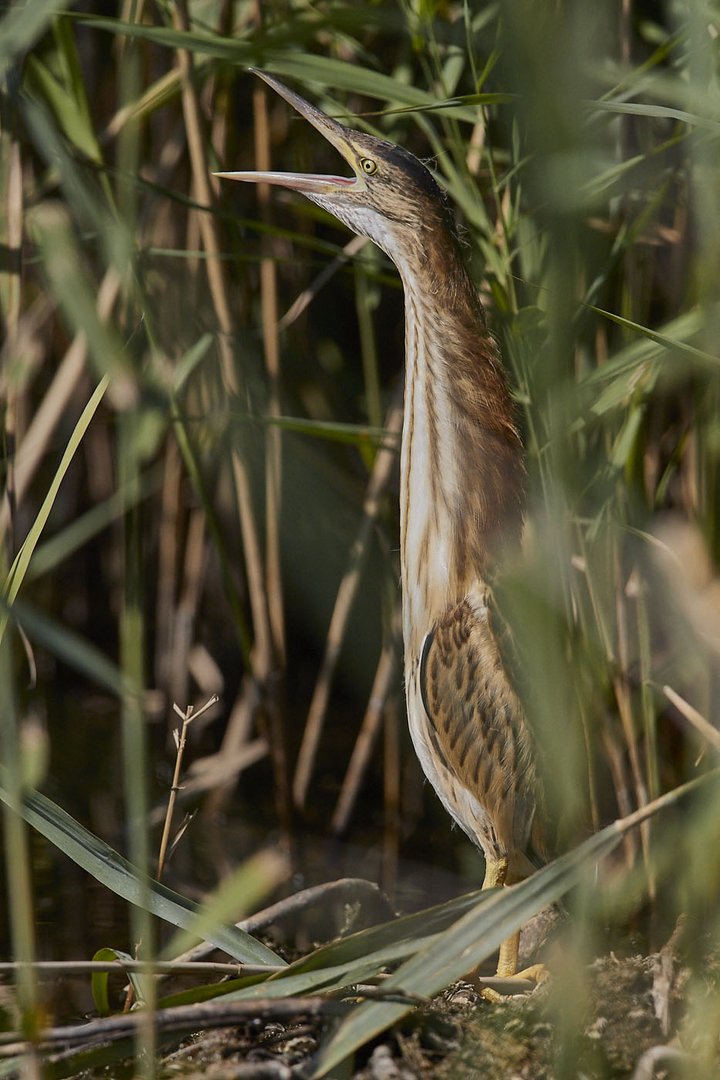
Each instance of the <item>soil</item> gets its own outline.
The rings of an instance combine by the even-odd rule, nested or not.
[[[523,932],[520,964],[544,959],[551,974],[530,993],[490,1001],[467,982],[457,983],[435,999],[417,1006],[399,1022],[357,1053],[355,1061],[332,1071],[332,1080],[665,1080],[715,1080],[720,1074],[720,1029],[716,1009],[720,959],[702,948],[703,936],[695,925],[692,935],[682,917],[660,953],[611,952],[587,964],[574,963],[565,931],[578,932],[569,918],[549,911],[538,916]],[[322,1013],[311,995],[305,1005],[314,1012],[296,1014],[294,1002],[284,999],[285,1013],[270,1016],[263,1002],[251,1019],[246,1012],[240,1022],[222,1015],[223,997],[207,1003],[201,1021],[209,1027],[183,1039],[160,1031],[162,1052],[157,1075],[163,1080],[309,1080],[315,1057],[335,1020],[326,1014],[328,999],[322,999]],[[293,959],[302,936],[301,900],[314,900],[313,889],[281,902],[285,932],[267,943]],[[137,1075],[132,1061],[81,1074],[83,1079],[130,1080]],[[364,914],[373,923],[387,918],[377,886],[368,886]],[[359,887],[356,881],[338,882],[318,888],[334,897],[345,910],[346,889]],[[327,919],[325,928],[330,937],[344,930]],[[259,920],[267,924],[277,911],[269,907]],[[346,998],[357,1000],[364,988],[350,988]],[[68,1076],[62,1068],[47,1075]],[[231,1026],[209,1028],[227,1021]],[[272,927],[280,932],[280,919]]]
[[[611,955],[596,960],[584,974],[581,1008],[572,1007],[572,1024],[561,1022],[552,977],[530,994],[488,1003],[468,984],[458,984],[430,1004],[419,1008],[358,1055],[353,1071],[336,1071],[333,1076],[356,1080],[553,1080],[560,1077],[660,1080],[664,1077],[699,1077],[720,1075],[701,1068],[696,1040],[682,1017],[687,976],[664,949],[659,955],[618,957]],[[310,1063],[322,1035],[321,1023],[302,1021],[285,1025],[260,1024],[198,1036],[165,1057],[162,1077],[202,1077],[206,1080],[299,1080],[310,1075]]]

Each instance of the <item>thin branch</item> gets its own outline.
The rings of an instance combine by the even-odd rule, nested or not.
[[[352,904],[365,907],[379,921],[392,918],[394,913],[382,891],[376,883],[364,879],[344,878],[308,888],[283,899],[236,924],[238,928],[253,936],[269,926],[294,919],[308,909],[317,908],[322,904],[348,905]],[[177,958],[183,961],[195,961],[213,952],[216,946],[206,943],[202,943]]]
[[[180,779],[188,729],[192,720],[199,717],[218,701],[218,695],[213,695],[196,713],[192,704],[183,713],[175,703],[173,707],[182,721],[180,732],[177,741],[177,749],[174,773],[169,795],[158,860],[157,871],[157,880],[161,879],[164,868],[177,795],[180,788]]]
[[[205,1030],[231,1026],[259,1018],[265,1022],[292,1019],[300,1016],[345,1015],[349,1006],[319,996],[282,999],[268,999],[252,1001],[225,1002],[220,999],[205,1004],[180,1006],[155,1011],[152,1018],[157,1030],[163,1032],[177,1032],[201,1028]],[[148,1018],[144,1009],[116,1016],[96,1019],[87,1023],[46,1029],[39,1032],[35,1044],[44,1047],[61,1045],[83,1047],[118,1041],[134,1033]],[[0,1044],[3,1056],[11,1056],[28,1049],[19,1032],[0,1033]]]
[[[278,971],[286,970],[284,966],[258,965],[213,962],[157,961],[121,960],[111,961],[46,961],[28,962],[18,961],[0,962],[0,975],[31,968],[39,974],[58,975],[83,975],[99,972],[115,973],[135,972],[153,975],[161,974],[166,975],[203,975],[207,974],[238,977],[258,975],[268,975]]]

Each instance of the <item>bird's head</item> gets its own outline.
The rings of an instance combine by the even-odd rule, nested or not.
[[[372,240],[397,262],[401,262],[412,247],[416,248],[426,230],[449,225],[445,197],[427,168],[409,152],[388,142],[348,128],[329,117],[266,72],[255,72],[313,125],[342,156],[352,171],[352,176],[306,174],[285,172],[222,172],[214,174],[222,178],[277,185],[299,192],[332,214],[355,232]]]

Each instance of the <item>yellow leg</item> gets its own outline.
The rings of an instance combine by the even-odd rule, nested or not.
[[[500,947],[496,972],[496,979],[520,979],[529,980],[539,984],[547,977],[547,971],[543,964],[536,964],[518,973],[520,932],[518,931],[502,943]],[[508,871],[508,858],[487,862],[482,890],[506,886]],[[504,995],[487,986],[480,988],[481,996],[489,1000],[499,1001]],[[478,980],[477,970],[468,977],[474,982]]]
[[[517,932],[502,942],[499,951],[498,961],[496,973],[499,978],[515,977],[517,975],[520,938],[520,931]]]
[[[502,978],[514,976],[517,972],[519,948],[519,931],[501,944],[498,957],[497,976]],[[508,858],[503,858],[486,862],[485,875],[482,888],[487,889],[506,886],[508,871]]]
[[[501,887],[506,883],[508,868],[508,859],[505,857],[500,859],[492,861],[486,861],[485,874],[482,888],[483,890],[492,888]]]

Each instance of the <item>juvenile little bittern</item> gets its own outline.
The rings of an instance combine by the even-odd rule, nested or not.
[[[485,887],[508,884],[528,875],[534,869],[529,853],[540,845],[536,820],[538,785],[531,739],[523,709],[506,671],[493,627],[489,581],[498,549],[517,543],[521,531],[525,476],[522,448],[505,376],[476,291],[466,270],[445,197],[428,170],[406,150],[339,124],[267,74],[257,73],[334,145],[353,171],[352,177],[269,172],[220,172],[226,178],[279,185],[302,193],[353,230],[373,240],[395,263],[404,285],[406,321],[406,372],[401,464],[400,523],[406,696],[410,733],[423,769],[448,812],[485,854]],[[517,937],[502,947],[497,973],[515,974],[517,967]]]

